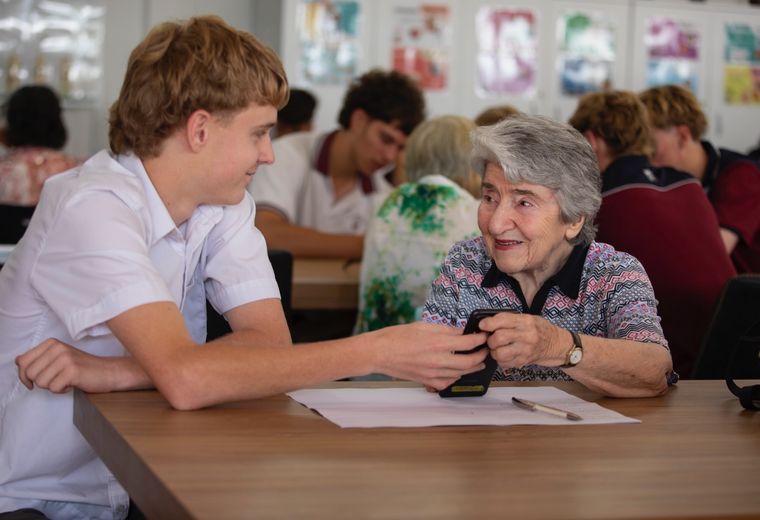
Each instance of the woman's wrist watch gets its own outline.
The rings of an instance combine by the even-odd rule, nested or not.
[[[583,355],[583,346],[580,338],[578,334],[572,331],[569,331],[572,337],[573,345],[567,353],[565,363],[559,367],[562,368],[568,368],[573,367],[577,365],[581,362]]]

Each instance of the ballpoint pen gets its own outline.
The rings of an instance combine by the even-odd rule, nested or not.
[[[570,420],[574,421],[578,421],[582,420],[582,417],[574,413],[538,403],[514,397],[512,397],[512,402],[519,407],[532,411],[540,411]]]

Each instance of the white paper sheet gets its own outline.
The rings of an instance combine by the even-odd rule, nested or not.
[[[641,422],[581,399],[554,387],[491,387],[484,397],[444,398],[420,388],[364,388],[308,389],[289,392],[288,396],[341,427],[369,428],[374,427],[420,427],[454,425],[570,425],[628,423]],[[575,413],[582,417],[582,421],[572,421],[542,412],[522,409],[513,404],[510,399],[514,396]]]

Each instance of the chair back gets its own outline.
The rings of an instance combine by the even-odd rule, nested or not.
[[[291,320],[291,304],[293,261],[293,257],[290,252],[281,250],[269,250],[268,255],[281,296],[281,301],[286,319],[290,326]],[[226,319],[217,312],[207,300],[206,304],[207,318],[207,341],[211,341],[232,331]]]
[[[704,341],[694,369],[691,375],[695,379],[760,379],[760,275],[745,274],[729,279],[723,290],[709,329]]]
[[[21,206],[5,204],[0,204],[0,244],[14,244],[18,243],[25,232],[28,226],[36,206]]]

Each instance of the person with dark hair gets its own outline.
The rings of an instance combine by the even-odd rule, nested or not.
[[[312,120],[317,105],[317,101],[313,94],[308,91],[296,88],[291,88],[288,103],[277,112],[277,123],[273,132],[273,138],[279,138],[291,133],[302,132],[308,132],[312,130],[313,126]]]
[[[256,226],[262,231],[270,248],[290,250],[297,257],[361,258],[365,228],[375,208],[394,187],[384,178],[398,158],[405,145],[407,137],[425,117],[425,105],[422,93],[409,77],[395,71],[372,70],[358,78],[349,86],[338,117],[339,129],[325,133],[296,133],[275,141],[274,150],[278,161],[274,164],[261,167],[248,188],[257,203]]]
[[[705,333],[723,286],[736,272],[722,243],[717,219],[698,181],[687,173],[672,168],[652,166],[649,158],[653,150],[653,138],[646,109],[635,93],[623,91],[589,93],[581,99],[569,123],[584,135],[593,149],[602,172],[602,204],[597,218],[598,228],[597,239],[635,256],[644,266],[654,288],[664,333],[669,343],[675,370],[686,377],[690,375]]]
[[[9,150],[8,154],[0,160],[0,203],[19,206],[34,206],[38,202],[42,185],[47,178],[71,168],[78,164],[79,160],[60,151],[66,143],[67,135],[62,118],[62,110],[57,94],[46,86],[35,85],[22,87],[14,92],[3,107],[7,124],[5,130],[4,141]]]

